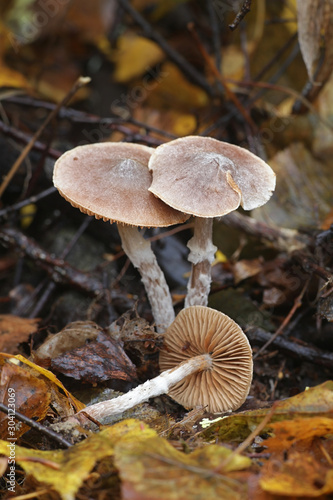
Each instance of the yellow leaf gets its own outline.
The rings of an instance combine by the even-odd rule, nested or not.
[[[127,82],[144,74],[151,67],[164,59],[164,53],[157,44],[145,38],[132,34],[127,34],[118,38],[118,47],[114,54],[113,59],[116,65],[114,75],[114,79],[118,82]]]
[[[58,492],[63,500],[73,500],[76,493],[95,465],[97,461],[113,455],[114,451],[114,447],[119,440],[128,439],[138,442],[149,438],[156,435],[156,432],[151,429],[141,422],[133,420],[126,420],[104,430],[97,434],[92,435],[83,441],[66,450],[42,451],[15,446],[15,460],[27,473],[32,475],[37,480],[48,485],[54,490]],[[8,457],[10,452],[7,441],[0,441],[0,453]]]
[[[319,497],[333,492],[333,469],[322,462],[314,460],[313,454],[294,452],[285,460],[280,461],[274,460],[270,460],[263,468],[260,480],[260,485],[264,490],[276,495],[281,495],[285,496],[289,495],[293,498],[298,497],[302,499]]]
[[[173,107],[179,110],[192,110],[207,105],[209,101],[207,94],[199,87],[189,82],[183,75],[176,65],[170,62],[166,62],[162,66],[158,77],[157,84],[152,90],[148,97],[148,103],[153,108],[169,108],[171,103],[173,103]]]
[[[286,420],[281,422],[277,422],[270,425],[273,431],[274,437],[267,439],[264,443],[269,451],[282,451],[287,450],[297,442],[300,441],[307,441],[311,445],[313,439],[316,437],[322,438],[330,434],[333,435],[333,419],[322,417],[313,417],[311,418],[298,418],[291,420]]]
[[[196,451],[190,454],[186,454],[177,450],[163,438],[153,437],[143,441],[126,440],[126,442],[122,441],[115,446],[115,461],[122,480],[122,486],[123,498],[140,498],[140,500],[178,500],[183,499],[214,500],[218,498],[238,500],[247,498],[245,485],[229,476],[229,472],[248,468],[251,464],[251,460],[241,456],[235,456],[230,462],[225,473],[218,473],[214,471],[230,454],[231,450],[222,446],[212,445]]]

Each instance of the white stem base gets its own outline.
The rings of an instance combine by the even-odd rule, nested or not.
[[[137,268],[140,274],[150,303],[157,330],[159,333],[163,333],[173,321],[175,317],[170,291],[163,273],[158,264],[154,253],[151,248],[150,242],[146,240],[136,227],[126,226],[121,226],[119,223],[118,229],[122,242],[122,247],[134,266]]]
[[[87,407],[82,411],[97,420],[102,419],[108,416],[121,413],[137,405],[146,401],[150,398],[158,396],[162,394],[167,394],[171,387],[192,373],[206,369],[211,367],[212,361],[210,354],[204,354],[189,359],[176,367],[163,372],[158,376],[153,379],[149,380],[133,389],[127,393],[116,398],[98,403]],[[80,415],[80,411],[77,415]]]
[[[185,308],[195,305],[207,306],[211,282],[211,266],[214,260],[217,247],[212,242],[212,238],[213,218],[200,218],[196,217],[194,223],[194,234],[187,244],[190,251],[188,259],[192,264],[191,273],[188,284],[187,291],[187,295],[185,301]]]

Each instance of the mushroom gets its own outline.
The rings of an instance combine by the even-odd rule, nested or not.
[[[187,408],[203,406],[210,412],[226,412],[239,408],[248,395],[251,383],[253,367],[252,360],[252,352],[247,338],[238,324],[226,315],[213,309],[202,306],[192,306],[181,311],[169,328],[165,331],[163,348],[160,353],[160,366],[163,371],[160,375],[138,386],[122,396],[86,407],[83,412],[98,420],[107,416],[120,413],[161,394],[168,393],[173,399]]]
[[[148,169],[148,161],[153,149],[145,146],[128,143],[113,143],[109,142],[79,146],[63,154],[55,163],[53,181],[60,194],[75,207],[79,208],[82,212],[103,220],[117,223],[123,249],[135,267],[139,270],[152,310],[153,316],[159,332],[163,332],[174,320],[174,313],[171,296],[167,283],[149,243],[142,235],[137,226],[146,227],[163,227],[184,222],[188,216],[173,209],[147,191],[151,181],[151,174]]]
[[[149,168],[153,174],[153,181],[149,189],[154,195],[175,209],[195,216],[193,236],[188,243],[190,253],[188,258],[192,266],[185,303],[185,307],[193,305],[207,305],[211,279],[211,266],[217,249],[212,242],[212,232],[213,218],[225,215],[241,206],[246,210],[251,210],[267,202],[275,188],[275,174],[265,162],[246,149],[208,137],[188,136],[170,142],[157,147],[149,160]]]

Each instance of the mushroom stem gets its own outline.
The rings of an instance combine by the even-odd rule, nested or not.
[[[100,402],[85,408],[81,411],[98,420],[108,416],[121,413],[139,404],[144,402],[153,397],[168,393],[169,389],[174,385],[193,373],[202,371],[211,368],[212,364],[212,357],[208,354],[202,354],[189,359],[170,369],[163,372],[158,376],[153,379],[149,380],[133,389],[127,393],[113,399]],[[80,415],[80,411],[77,415]]]
[[[168,326],[172,323],[175,317],[170,291],[163,273],[157,262],[155,255],[151,248],[150,242],[145,239],[137,227],[125,226],[118,224],[118,229],[121,239],[123,248],[132,263],[138,270],[141,276],[151,307],[157,330],[159,333],[163,333]]]
[[[211,279],[211,266],[213,262],[217,248],[212,242],[213,218],[202,218],[196,217],[194,221],[194,234],[187,244],[190,251],[188,259],[192,264],[191,273],[188,284],[187,291],[187,295],[185,301],[185,308],[195,305],[207,306],[210,289]]]

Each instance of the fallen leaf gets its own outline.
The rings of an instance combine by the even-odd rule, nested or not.
[[[290,454],[286,460],[271,460],[263,467],[259,482],[261,487],[272,494],[285,496],[289,495],[293,498],[298,497],[303,498],[315,498],[333,492],[333,468],[326,464],[315,461],[313,455],[309,453],[303,453],[295,452]]]
[[[270,425],[274,436],[269,438],[264,441],[265,447],[271,452],[286,451],[297,443],[302,441],[302,452],[305,448],[307,442],[307,447],[310,448],[314,438],[318,437],[323,438],[333,434],[333,418],[320,417],[300,418],[302,417],[291,420],[284,420],[281,422],[275,422]]]
[[[164,53],[160,47],[155,42],[151,41],[146,38],[138,36],[133,33],[127,33],[118,38],[118,46],[112,57],[115,64],[114,79],[118,82],[125,83],[146,73],[148,69],[164,59]]]
[[[119,341],[103,333],[99,333],[97,340],[52,359],[51,364],[52,369],[69,377],[89,383],[93,384],[110,380],[122,380],[131,382],[136,380],[136,368],[123,349],[123,344]]]
[[[46,379],[49,383],[49,391],[55,392],[55,387],[61,390],[56,391],[58,393],[64,392],[67,400],[69,401],[70,405],[74,407],[76,411],[79,411],[85,407],[85,405],[76,399],[64,386],[61,381],[57,379],[56,375],[50,371],[36,364],[20,355],[13,356],[13,358],[28,366],[32,372],[38,375],[39,374]]]
[[[183,75],[176,65],[170,62],[165,62],[162,66],[157,80],[156,81],[157,85],[154,86],[149,94],[145,103],[152,108],[163,109],[163,108],[170,109],[170,102],[172,102],[175,109],[186,111],[202,107],[208,104],[209,100],[207,94],[199,87],[189,82]]]
[[[321,43],[322,41],[322,32],[325,32],[325,27],[327,31],[327,24],[331,21],[329,8],[330,0],[297,0],[298,34],[300,47],[310,80],[312,81],[314,76],[315,66],[319,57]],[[332,40],[328,40],[329,44]]]
[[[30,335],[36,332],[39,319],[33,319],[23,318],[13,315],[8,314],[4,315],[0,315],[0,351],[12,354],[18,353],[18,346],[20,343],[28,341]]]
[[[270,423],[266,426],[265,431],[269,430],[273,422],[291,420],[299,418],[324,417],[330,417],[332,412],[333,404],[333,381],[328,381],[320,385],[310,388],[295,396],[278,402],[276,404],[274,413],[271,418]],[[267,414],[271,410],[267,409],[259,409],[257,410],[247,411],[230,416],[224,416],[223,418],[202,431],[201,435],[209,441],[218,438],[222,441],[227,442],[241,442],[252,432]]]
[[[0,401],[11,409],[11,415],[15,414],[15,412],[19,412],[32,419],[41,420],[45,417],[51,400],[51,394],[47,383],[41,378],[19,366],[13,363],[11,358],[0,357]],[[12,422],[12,418],[8,419],[7,415],[0,411],[0,436],[4,439],[17,439],[27,431],[30,427],[15,420],[15,426],[9,425],[9,422]]]
[[[332,165],[320,161],[312,156],[302,143],[292,143],[289,147],[276,154],[269,162],[277,177],[277,184],[276,189],[269,203],[263,207],[253,210],[252,215],[259,220],[267,220],[276,225],[295,229],[317,227],[330,211],[332,200],[331,185],[333,180]]]
[[[99,332],[101,332],[101,328],[95,323],[90,321],[77,321],[69,324],[58,333],[50,335],[38,349],[32,354],[37,358],[41,360],[46,358],[52,359],[71,350],[84,345],[88,341],[95,340],[97,337]]]
[[[42,483],[49,485],[53,490],[57,491],[63,500],[73,500],[77,492],[95,465],[98,460],[114,455],[114,446],[122,439],[127,439],[134,442],[140,442],[156,435],[155,431],[151,429],[142,422],[133,420],[126,420],[104,430],[97,434],[92,435],[83,441],[65,450],[60,450],[44,451],[24,448],[20,446],[16,446],[15,453],[16,462],[25,470],[27,474],[31,474],[35,479]],[[0,453],[6,456],[9,454],[8,441],[0,441]]]
[[[177,450],[163,438],[153,437],[146,440],[120,442],[115,448],[115,463],[119,471],[122,482],[122,492],[124,500],[183,500],[187,499],[208,500],[214,500],[219,497],[228,500],[240,500],[246,498],[246,485],[232,477],[228,473],[248,468],[252,464],[250,459],[237,455],[229,462],[226,471],[222,474],[213,471],[231,454],[231,450],[222,446],[212,445],[195,451],[189,454],[185,454]]]

